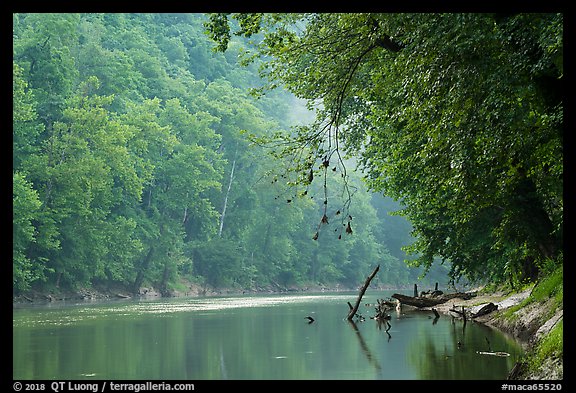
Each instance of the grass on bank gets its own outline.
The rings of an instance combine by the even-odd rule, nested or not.
[[[536,370],[548,359],[563,358],[563,320],[560,320],[549,333],[540,340],[527,360],[528,366],[530,370]],[[563,267],[561,264],[554,272],[542,280],[534,289],[528,301],[531,297],[533,302],[543,302],[553,298],[553,304],[550,310],[549,318],[555,313],[557,309],[563,307]]]
[[[550,302],[547,306],[549,310],[548,314],[544,316],[545,321],[553,316],[559,308],[563,308],[563,266],[561,263],[557,268],[538,282],[534,287],[529,297],[519,304],[508,309],[503,316],[506,318],[514,318],[516,311],[533,303],[543,303]],[[525,363],[529,371],[534,372],[538,370],[550,359],[554,359],[563,358],[563,320],[560,320],[546,336],[542,337],[525,359]]]
[[[505,314],[505,318],[513,318],[514,313],[518,310],[527,306],[533,303],[543,303],[552,299],[552,304],[550,308],[550,313],[545,318],[549,318],[553,316],[558,308],[563,307],[563,266],[561,263],[557,268],[538,282],[533,288],[529,297],[519,304],[508,309]]]
[[[527,362],[530,370],[536,370],[548,359],[563,358],[563,320],[560,320],[552,330],[538,344],[532,354],[528,357]]]

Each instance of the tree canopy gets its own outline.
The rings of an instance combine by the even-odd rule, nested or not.
[[[284,156],[273,159],[250,138],[267,138],[305,129],[307,108],[282,87],[255,98],[264,83],[257,70],[266,63],[257,59],[243,67],[238,65],[248,41],[231,40],[225,53],[216,53],[203,25],[210,20],[205,14],[37,13],[13,15],[13,286],[15,295],[32,289],[45,291],[120,284],[136,293],[150,285],[168,296],[175,290],[186,292],[181,280],[207,286],[252,289],[274,288],[284,290],[293,285],[340,285],[353,289],[376,264],[381,264],[380,283],[392,286],[411,285],[422,277],[423,269],[405,267],[402,245],[410,243],[410,224],[400,217],[389,217],[388,212],[400,209],[402,205],[380,195],[365,192],[359,176],[351,171],[344,179],[339,171],[322,171],[315,167],[312,175],[325,172],[327,181],[297,188],[298,179],[281,168],[289,168],[296,162]],[[425,280],[445,282],[446,267],[442,266]],[[336,213],[331,206],[347,206],[347,212]],[[337,191],[347,185],[350,194]],[[251,17],[244,22],[248,34]]]
[[[260,72],[272,88],[280,85],[307,101],[317,114],[315,122],[286,133],[254,139],[273,148],[275,157],[291,159],[295,183],[305,186],[319,174],[326,180],[331,169],[341,173],[347,187],[347,158],[355,158],[364,172],[369,188],[403,202],[402,214],[411,222],[415,241],[406,249],[417,257],[412,263],[429,269],[436,258],[451,262],[450,277],[516,282],[531,281],[563,260],[563,17],[562,13],[421,13],[221,14],[211,14],[206,27],[218,51],[226,51],[237,36],[254,38],[244,54],[245,62],[261,60]]]

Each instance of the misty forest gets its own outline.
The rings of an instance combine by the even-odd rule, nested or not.
[[[356,289],[378,264],[381,269],[373,284],[391,288],[482,283],[521,285],[556,271],[563,264],[563,19],[562,14],[310,14],[268,13],[213,14],[31,13],[13,15],[13,292],[73,290],[94,287],[119,287],[136,294],[144,287],[155,287],[164,297],[186,291],[187,285],[255,291],[315,287]]]

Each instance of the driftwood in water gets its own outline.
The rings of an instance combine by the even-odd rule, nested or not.
[[[389,322],[389,318],[375,318],[376,322],[377,320],[377,325],[379,329],[381,329],[383,325],[385,327],[385,331],[388,335],[389,338],[391,338],[389,331],[391,327],[391,325]]]
[[[475,294],[467,293],[455,293],[451,294],[443,294],[439,296],[418,296],[416,297],[399,294],[393,294],[392,297],[400,301],[401,303],[419,308],[429,307],[433,307],[439,304],[445,303],[445,302],[454,298],[460,298],[466,300],[472,298]]]
[[[371,281],[379,270],[379,264],[366,280],[363,286],[360,291],[358,298],[354,307],[351,307],[351,305],[349,302],[348,304],[351,309],[348,314],[347,318],[350,322],[355,315],[359,307],[361,300]]]
[[[373,318],[378,320],[379,319],[390,319],[390,315],[386,312],[389,310],[393,308],[394,308],[394,306],[391,302],[381,299],[377,299],[377,305],[375,308],[376,313],[374,317]]]
[[[439,319],[440,318],[440,314],[438,312],[435,308],[432,308],[432,310],[435,316],[433,320],[433,325],[435,325]]]
[[[465,311],[464,306],[460,306],[462,307],[462,309],[461,311],[456,308],[457,307],[453,305],[451,309],[449,311],[453,312],[463,317],[464,319],[465,315]]]
[[[461,311],[457,310],[455,306],[453,304],[453,306],[449,311],[459,314],[463,319],[464,323],[464,327],[465,326],[467,321],[466,312],[464,306],[461,306]]]
[[[505,352],[501,351],[493,352],[479,351],[475,352],[478,354],[485,355],[489,355],[503,357],[507,357],[511,356],[510,353]]]

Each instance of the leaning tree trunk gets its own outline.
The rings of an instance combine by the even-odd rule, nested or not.
[[[227,189],[224,200],[223,204],[222,211],[220,218],[218,236],[221,237],[222,235],[226,211],[227,210],[228,200],[232,185],[234,179],[234,175],[237,157],[238,149],[238,141],[234,152],[234,156]]]
[[[351,309],[347,317],[347,320],[352,320],[352,319],[355,315],[359,307],[361,300],[371,281],[379,270],[379,264],[366,280],[363,286],[360,291],[358,298],[354,307],[353,307],[348,303]]]
[[[234,178],[234,174],[236,162],[236,159],[234,159],[232,165],[227,191],[225,195],[220,221],[218,235],[221,238],[223,229],[225,216],[227,208],[228,200],[231,189],[232,183]]]

